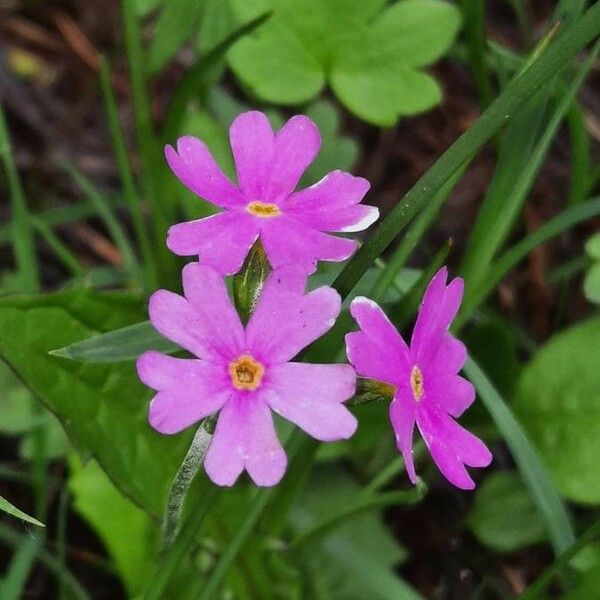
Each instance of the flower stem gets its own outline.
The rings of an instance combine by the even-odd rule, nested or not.
[[[214,423],[212,419],[205,419],[198,428],[187,453],[173,480],[170,491],[165,512],[162,523],[162,541],[161,554],[165,554],[171,547],[179,531],[183,506],[189,488],[206,454],[211,440]]]

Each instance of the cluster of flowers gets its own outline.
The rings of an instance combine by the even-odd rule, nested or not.
[[[345,336],[349,364],[311,364],[292,361],[298,353],[332,327],[341,309],[340,294],[326,285],[306,294],[307,279],[319,260],[344,261],[354,252],[357,242],[329,234],[364,230],[378,218],[378,209],[360,203],[370,186],[365,179],[336,170],[308,189],[294,191],[303,173],[319,151],[320,137],[314,122],[303,116],[294,116],[275,134],[263,113],[252,111],[240,115],[231,125],[230,140],[237,172],[238,187],[223,174],[203,142],[190,136],[178,139],[177,149],[166,147],[166,160],[183,185],[224,210],[213,216],[171,227],[166,244],[175,254],[200,258],[183,269],[184,297],[165,290],[156,291],[149,301],[150,321],[160,333],[197,357],[193,359],[174,358],[151,350],[140,357],[136,366],[142,382],[157,391],[150,405],[149,422],[160,433],[174,434],[218,412],[217,424],[204,463],[207,474],[218,485],[231,486],[245,469],[258,486],[276,485],[283,476],[288,462],[273,425],[272,410],[320,441],[348,439],[357,429],[357,420],[344,403],[354,395],[357,374],[387,384],[395,393],[388,412],[411,482],[417,482],[411,449],[415,423],[436,463],[449,482],[468,490],[475,486],[464,466],[481,467],[490,463],[491,455],[484,443],[454,421],[475,400],[474,386],[458,375],[466,359],[466,347],[447,331],[460,305],[464,282],[457,278],[447,283],[447,269],[439,270],[427,288],[409,347],[376,302],[360,296],[354,299],[349,310],[361,329]],[[224,277],[237,273],[258,238],[272,268],[245,328],[230,299]]]

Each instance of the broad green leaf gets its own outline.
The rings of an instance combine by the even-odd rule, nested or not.
[[[266,101],[283,104],[299,104],[309,101],[328,83],[343,103],[361,118],[377,125],[389,126],[394,124],[401,115],[418,113],[438,104],[442,93],[434,79],[418,69],[432,63],[445,53],[453,42],[460,24],[460,13],[452,4],[438,0],[401,0],[388,7],[380,0],[362,1],[283,0],[275,4],[274,16],[253,35],[239,41],[229,52],[229,63],[242,84],[252,93]],[[234,11],[241,18],[240,1],[233,3]]]
[[[73,505],[75,510],[90,526],[97,534],[104,544],[124,582],[129,597],[133,597],[141,591],[149,573],[153,570],[152,557],[154,526],[148,514],[136,506],[118,490],[108,478],[96,461],[88,461],[85,465],[74,455],[70,461],[70,473],[68,486],[73,495]]]
[[[600,304],[600,234],[595,234],[587,240],[585,247],[586,254],[593,260],[592,264],[586,274],[583,285],[584,294],[589,301],[596,304]]]
[[[540,452],[562,494],[574,501],[589,504],[600,504],[600,479],[598,475],[598,457],[600,453],[600,438],[597,434],[600,427],[600,355],[600,319],[595,318],[576,325],[553,337],[535,356],[523,372],[519,384],[514,408]]]
[[[0,433],[12,435],[24,433],[30,430],[33,424],[31,406],[32,396],[30,392],[10,369],[6,364],[0,362]]]
[[[585,250],[588,255],[593,259],[600,260],[600,233],[594,235],[588,239],[585,245]]]
[[[62,425],[55,415],[45,409],[39,416],[42,422],[37,425],[44,427],[43,449],[45,460],[53,460],[65,457],[72,449],[72,447]],[[22,458],[30,461],[34,459],[36,450],[35,447],[35,428],[32,428],[22,439],[19,448],[19,453]]]
[[[474,502],[467,520],[469,526],[481,543],[499,552],[510,552],[546,540],[546,534],[544,524],[519,474],[514,472],[499,472],[489,475],[477,491]]]
[[[49,351],[58,346],[66,346],[104,331],[119,328],[139,320],[145,311],[136,296],[119,293],[96,293],[85,288],[41,296],[17,296],[0,298],[0,357],[5,360],[34,393],[60,420],[75,447],[86,454],[92,453],[116,486],[136,503],[155,515],[161,515],[169,485],[185,450],[187,435],[169,437],[156,434],[147,423],[148,401],[152,393],[139,382],[133,363],[107,364],[84,364],[50,355]]]
[[[0,510],[20,519],[27,522],[41,527],[45,527],[45,525],[36,519],[28,515],[16,507],[7,500],[4,497],[0,496]]]

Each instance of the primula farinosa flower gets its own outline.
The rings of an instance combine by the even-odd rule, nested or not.
[[[471,383],[458,375],[467,358],[465,345],[447,332],[459,308],[463,292],[463,280],[455,277],[447,286],[447,270],[443,267],[432,279],[425,293],[409,347],[378,305],[367,298],[357,297],[351,304],[351,313],[360,326],[360,331],[346,335],[347,356],[360,375],[385,382],[394,388],[394,397],[389,410],[391,423],[396,435],[398,449],[402,453],[410,480],[415,484],[416,478],[412,452],[413,433],[415,422],[439,470],[450,482],[462,489],[472,489],[475,485],[464,466],[485,467],[492,461],[492,455],[482,441],[459,425],[455,420],[471,405],[475,398],[475,391]]]
[[[237,172],[238,186],[234,185],[223,173],[203,142],[191,136],[179,137],[176,150],[168,145],[165,150],[167,162],[180,181],[193,192],[224,210],[213,216],[171,226],[166,244],[173,253],[184,256],[198,255],[201,263],[213,265],[219,272],[227,275],[238,272],[248,251],[259,235],[272,267],[287,264],[300,264],[312,269],[318,260],[339,261],[347,259],[356,248],[356,241],[331,235],[327,232],[354,232],[364,230],[378,218],[378,208],[359,204],[369,188],[368,180],[340,171],[331,172],[315,185],[300,191],[294,191],[302,174],[318,153],[320,138],[316,125],[306,116],[294,116],[275,135],[264,113],[251,110],[238,116],[230,127],[230,141]]]
[[[290,361],[299,351],[330,329],[340,311],[340,297],[332,288],[324,287],[304,294],[307,276],[302,268],[287,266],[273,271],[267,279],[255,309],[245,330],[231,302],[221,275],[210,266],[193,263],[183,269],[184,297],[161,289],[151,297],[149,311],[152,324],[163,335],[198,357],[194,359],[174,358],[154,351],[146,352],[138,359],[137,368],[142,381],[157,392],[150,405],[149,422],[160,433],[174,434],[215,413],[219,413],[215,431],[204,462],[209,477],[219,485],[232,485],[245,468],[257,485],[268,486],[278,483],[285,471],[287,459],[275,431],[271,410],[296,424],[314,438],[323,441],[346,439],[354,433],[358,421],[343,404],[355,392],[355,372],[350,365],[308,364]]]

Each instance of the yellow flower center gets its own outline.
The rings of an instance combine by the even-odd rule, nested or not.
[[[424,392],[423,381],[423,374],[421,370],[415,365],[411,371],[410,382],[413,394],[416,401],[420,401],[422,397]]]
[[[254,390],[259,387],[264,373],[264,367],[250,355],[244,354],[229,364],[229,372],[234,388],[242,390]]]
[[[247,205],[246,210],[252,214],[259,217],[265,218],[269,218],[278,216],[281,214],[279,208],[276,204],[258,201],[252,201]]]

